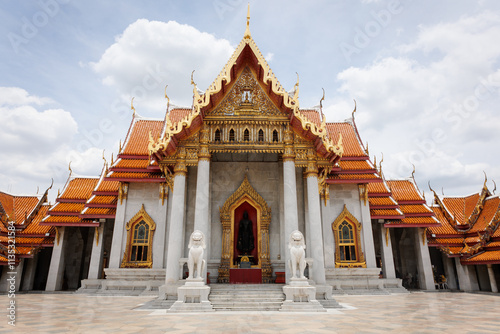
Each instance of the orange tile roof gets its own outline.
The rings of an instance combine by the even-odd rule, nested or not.
[[[398,204],[390,197],[370,197],[368,199],[371,207],[372,206],[393,206]]]
[[[350,157],[360,157],[365,156],[368,158],[357,137],[354,127],[349,123],[343,122],[345,123],[327,123],[327,130],[330,138],[335,142],[338,140],[339,132],[342,134],[342,140],[344,148],[343,158]]]
[[[496,247],[500,247],[500,241],[491,241],[493,242],[489,242],[486,246],[486,248]]]
[[[105,192],[118,192],[119,185],[119,181],[115,181],[103,180],[96,188],[94,191]]]
[[[342,171],[349,170],[375,170],[374,166],[369,163],[368,161],[364,160],[351,161],[347,160],[340,160],[338,164],[341,168]]]
[[[437,243],[445,245],[454,244],[459,244],[463,245],[464,239],[462,238],[436,238],[435,241]]]
[[[443,214],[440,207],[436,206],[434,206],[431,208],[436,216],[436,218],[440,221],[441,225],[442,226],[436,227],[429,227],[429,229],[433,234],[440,235],[459,235],[459,231],[458,233],[450,224]]]
[[[82,220],[77,216],[52,216],[48,215],[46,219],[43,220],[43,223],[48,224],[57,224],[62,223],[67,224],[65,223],[71,224],[75,224],[80,222]]]
[[[13,214],[14,206],[14,196],[7,194],[3,192],[0,192],[0,203],[5,211],[6,214],[10,216],[14,215]]]
[[[400,219],[402,215],[402,213],[396,209],[375,209],[371,210],[371,215],[374,216],[395,216],[395,218]],[[386,218],[389,219],[391,218]]]
[[[466,224],[466,219],[470,216],[479,200],[479,193],[464,197],[445,197],[441,200],[449,210],[451,215],[455,217],[455,218],[459,224]]]
[[[115,215],[116,213],[116,209],[114,208],[86,208],[82,214],[84,216],[104,215]]]
[[[416,204],[414,205],[400,205],[401,210],[406,214],[415,214],[422,213],[427,214],[431,212],[432,211],[425,206],[420,204]]]
[[[485,231],[484,230],[492,220],[497,212],[499,211],[500,199],[498,196],[492,198],[486,199],[483,209],[480,214],[476,222],[469,232]]]
[[[406,217],[402,219],[402,223],[405,224],[412,225],[416,225],[420,224],[421,225],[438,225],[439,223],[438,221],[433,218],[435,217]]]
[[[418,192],[414,183],[408,180],[387,180],[387,183],[394,197],[398,202],[403,201],[422,201],[423,199],[419,192]]]
[[[316,124],[316,125],[320,125],[321,123],[321,118],[320,114],[318,110],[310,109],[302,109],[298,111],[309,121]]]
[[[142,169],[146,169],[149,165],[149,160],[145,159],[121,159],[112,167],[115,168],[127,168]]]
[[[41,206],[39,211],[32,221],[31,222],[21,233],[22,234],[36,234],[41,235],[46,233],[50,233],[55,229],[51,226],[44,226],[39,224],[41,221],[46,215],[49,209],[49,205],[44,205],[42,206]]]
[[[117,196],[108,196],[99,195],[91,197],[87,203],[88,204],[105,204],[110,205],[117,204]]]
[[[124,147],[120,153],[124,155],[149,155],[148,149],[149,139],[149,132],[151,131],[153,138],[158,138],[163,127],[164,123],[162,120],[149,120],[141,119],[136,117],[132,122],[131,127],[128,134],[124,144]]]
[[[174,124],[182,120],[183,119],[192,112],[192,109],[190,108],[176,108],[169,111],[169,117],[170,121]]]
[[[461,263],[466,264],[471,264],[481,262],[491,262],[500,263],[500,250],[495,250],[493,251],[487,251],[465,259],[461,259]]]
[[[51,208],[50,213],[54,212],[58,212],[71,213],[78,214],[84,207],[84,203],[69,203],[63,202],[65,203],[58,203]]]
[[[380,178],[378,175],[374,174],[334,174],[329,176],[329,180],[356,180],[360,179],[365,180],[379,180]]]
[[[369,195],[376,193],[390,193],[390,189],[388,189],[385,183],[381,182],[377,183],[369,183],[368,185],[368,189]]]
[[[97,184],[99,178],[91,178],[75,177],[70,179],[66,185],[63,192],[59,198],[64,199],[82,200],[86,200],[90,197],[92,192]]]
[[[155,173],[146,173],[136,172],[138,173],[130,172],[113,172],[107,176],[108,178],[127,179],[154,179],[163,178],[162,174],[154,172]]]
[[[10,217],[15,219],[15,224],[22,224],[27,216],[30,214],[40,201],[40,198],[33,196],[14,196],[14,217]]]

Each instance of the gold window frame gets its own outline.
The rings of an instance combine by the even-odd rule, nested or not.
[[[152,247],[154,232],[156,228],[156,225],[154,221],[144,209],[144,203],[141,208],[134,216],[131,220],[127,222],[126,226],[127,234],[127,241],[126,248],[124,253],[122,262],[120,268],[152,268]],[[148,246],[147,255],[147,261],[131,261],[131,253],[134,234],[134,230],[135,226],[141,222],[142,220],[148,225],[149,229],[149,233],[147,245]]]
[[[345,204],[343,210],[339,215],[332,224],[332,230],[334,235],[335,243],[335,268],[366,268],[366,263],[363,252],[361,246],[360,233],[362,228],[361,224],[349,211]],[[352,261],[340,260],[340,252],[339,227],[344,221],[351,225],[353,229],[353,234],[355,250],[356,260]]]

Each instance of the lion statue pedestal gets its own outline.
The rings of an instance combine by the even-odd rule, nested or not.
[[[167,312],[207,312],[214,311],[211,303],[208,299],[210,291],[210,287],[206,285],[202,276],[205,264],[204,255],[204,250],[206,247],[204,234],[200,230],[195,230],[191,235],[189,245],[188,267],[189,275],[184,285],[178,288],[177,289],[178,299]]]
[[[291,277],[289,281],[289,284],[283,287],[283,292],[286,297],[281,307],[280,311],[307,311],[326,312],[322,305],[316,300],[316,287],[309,285],[308,280],[304,275],[304,271],[306,266],[305,251],[306,247],[303,234],[300,231],[296,230],[291,233],[289,241],[290,261]]]

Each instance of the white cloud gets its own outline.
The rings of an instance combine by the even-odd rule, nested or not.
[[[420,31],[415,40],[403,45],[395,46],[390,55],[379,59],[364,67],[350,67],[337,75],[340,86],[332,108],[327,108],[330,114],[334,108],[345,110],[348,106],[344,101],[355,97],[358,103],[357,123],[364,140],[369,139],[371,151],[380,157],[380,150],[384,150],[387,175],[393,177],[407,177],[411,172],[413,162],[425,183],[429,179],[440,180],[452,189],[457,190],[471,180],[480,182],[483,169],[498,179],[500,174],[497,167],[500,162],[500,158],[490,153],[498,150],[497,145],[500,140],[500,133],[493,129],[500,129],[500,117],[496,110],[500,100],[499,94],[500,80],[498,65],[500,58],[500,44],[492,42],[500,35],[500,17],[489,12],[461,18],[455,22],[420,27]]]
[[[17,193],[34,193],[36,185],[44,186],[49,184],[51,178],[55,179],[57,187],[62,185],[67,177],[67,167],[70,160],[74,160],[73,169],[79,173],[90,172],[94,175],[99,168],[98,163],[102,166],[101,153],[98,148],[90,148],[82,152],[76,151],[71,145],[78,130],[77,123],[69,112],[61,109],[41,109],[52,99],[30,95],[26,90],[16,87],[0,87],[0,189]],[[26,189],[26,183],[34,189]]]
[[[173,103],[181,105],[192,105],[192,88],[190,84],[190,74],[195,69],[194,79],[199,89],[206,89],[222,69],[234,50],[228,41],[224,39],[219,39],[210,34],[199,31],[192,26],[180,24],[174,21],[163,22],[140,19],[128,26],[123,33],[115,39],[115,43],[107,49],[98,62],[91,64],[92,68],[103,77],[103,83],[116,88],[123,100],[128,101],[135,96],[135,107],[139,113],[146,108],[157,112],[164,109],[166,103],[163,94],[164,87],[168,83],[168,94]]]

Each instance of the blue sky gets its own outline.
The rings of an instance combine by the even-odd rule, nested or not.
[[[494,1],[386,1],[380,0],[326,1],[250,1],[251,11],[250,29],[254,39],[284,88],[292,89],[299,72],[301,108],[318,105],[324,87],[326,94],[324,106],[329,122],[350,118],[354,99],[358,102],[356,121],[363,141],[369,143],[371,156],[384,154],[383,170],[387,178],[404,178],[411,174],[412,164],[416,165],[416,178],[421,190],[427,190],[428,180],[440,192],[443,187],[445,195],[463,195],[479,191],[486,171],[492,190],[492,179],[500,180],[498,145],[500,141],[499,93],[500,83],[500,5]],[[102,150],[107,158],[118,149],[118,142],[125,137],[131,119],[130,100],[135,95],[134,105],[139,115],[163,119],[166,105],[163,93],[165,84],[172,103],[181,106],[191,106],[190,74],[193,69],[198,87],[203,90],[213,81],[242,37],[245,27],[247,1],[231,0],[199,1],[100,1],[43,0],[39,1],[3,1],[0,14],[0,191],[15,193],[35,193],[37,186],[47,187],[52,177],[60,188],[67,178],[69,160],[75,173],[86,175],[98,175],[102,166]]]

